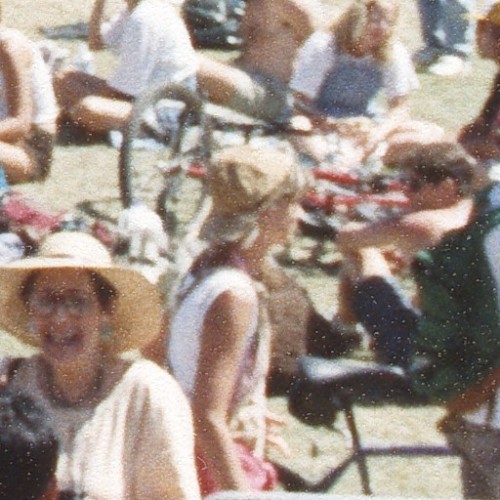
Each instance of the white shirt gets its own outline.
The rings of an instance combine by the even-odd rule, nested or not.
[[[104,500],[128,500],[171,499],[196,500],[200,498],[194,463],[194,435],[190,408],[186,399],[178,385],[168,373],[150,361],[138,360],[124,366],[125,371],[122,376],[97,404],[82,407],[57,405],[44,390],[41,382],[40,359],[36,356],[22,362],[12,381],[12,387],[29,395],[45,410],[59,441],[59,455],[56,473],[58,488],[86,495],[85,498]]]
[[[199,283],[184,299],[173,317],[170,331],[168,351],[169,355],[169,364],[176,378],[188,397],[192,396],[198,365],[201,337],[203,333],[204,323],[207,313],[214,301],[223,293],[228,290],[235,295],[248,299],[254,304],[253,318],[248,327],[247,338],[251,338],[257,327],[258,319],[258,299],[254,283],[246,274],[239,270],[223,268],[213,273]],[[190,287],[191,282],[187,281],[185,286]]]
[[[126,94],[136,97],[148,89],[161,83],[178,82],[195,75],[198,67],[198,61],[186,27],[176,8],[170,2],[163,0],[143,0],[130,12],[126,9],[102,26],[102,36],[105,43],[119,58],[118,68],[108,82],[110,86]]]
[[[300,49],[295,60],[293,75],[289,86],[295,91],[303,94],[312,100],[317,97],[325,78],[338,57],[353,57],[346,54],[340,54],[336,47],[335,41],[332,33],[325,31],[315,31],[306,41]],[[395,41],[393,47],[393,53],[390,61],[382,63],[384,88],[388,99],[404,96],[420,86],[408,51],[401,42]]]
[[[30,46],[32,54],[32,60],[30,80],[33,100],[33,114],[32,123],[40,125],[45,124],[50,125],[54,124],[58,113],[57,105],[50,74],[48,68],[44,62],[41,54],[37,47],[27,38],[21,33],[16,30],[6,28],[2,28],[1,35],[2,38],[8,37],[13,39],[17,43]],[[5,79],[0,66],[0,120],[7,118],[9,116],[9,112],[5,87]]]

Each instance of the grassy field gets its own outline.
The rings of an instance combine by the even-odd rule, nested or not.
[[[108,200],[110,212],[115,212],[118,207],[117,151],[104,143],[85,146],[57,146],[51,176],[42,184],[28,184],[18,188],[49,209],[71,211],[75,204],[83,200],[101,201]],[[440,78],[421,74],[421,87],[411,98],[411,107],[414,117],[438,122],[454,135],[459,127],[477,114],[488,92],[495,70],[492,64],[473,57],[471,73],[453,78]],[[404,459],[389,458],[370,461],[374,491],[382,497],[455,498],[460,496],[458,462],[454,459]],[[287,412],[284,398],[274,398],[271,403],[273,409],[287,418],[285,434],[292,451],[289,457],[277,456],[273,457],[311,480],[318,479],[332,464],[340,462],[346,451],[345,423],[339,417],[336,431],[309,428],[296,421]],[[434,425],[443,413],[438,407],[420,407],[414,408],[386,405],[374,407],[363,406],[357,409],[362,436],[371,442],[393,442],[413,444],[441,443],[442,439]],[[24,30],[33,39],[41,39],[39,28],[87,20],[92,0],[3,0],[5,24]],[[314,269],[298,267],[293,271],[306,286],[313,301],[324,314],[330,315],[335,305],[335,280]],[[414,51],[421,43],[415,1],[400,0],[402,14],[399,27],[400,37]],[[353,467],[331,491],[338,494],[355,495],[362,493]],[[0,341],[0,352],[25,355],[26,349],[6,335]],[[114,65],[108,53],[101,53],[96,58],[98,73],[105,76]],[[323,0],[326,18],[348,5],[348,0]],[[78,48],[78,42],[60,43],[73,52]],[[110,10],[119,5],[119,0],[108,0]]]

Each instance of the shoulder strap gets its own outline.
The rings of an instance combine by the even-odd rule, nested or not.
[[[7,357],[0,360],[0,386],[7,386],[12,381],[20,367],[23,358],[11,358]]]

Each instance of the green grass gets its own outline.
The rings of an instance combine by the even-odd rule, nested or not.
[[[104,143],[87,146],[57,146],[51,176],[42,184],[29,184],[18,188],[48,209],[70,211],[77,202],[84,200],[98,201],[110,215],[115,215],[119,207],[118,192],[117,152]],[[420,75],[421,88],[409,99],[413,117],[438,122],[452,135],[464,124],[476,116],[488,93],[495,70],[494,65],[473,57],[471,74],[450,78],[439,78],[428,75]],[[397,496],[419,498],[456,498],[460,496],[459,468],[456,459],[379,459],[369,460],[374,492],[382,497]],[[284,398],[272,398],[271,408],[285,417],[287,422],[284,434],[292,451],[289,458],[274,454],[274,459],[287,465],[312,481],[319,479],[331,466],[341,461],[348,451],[344,421],[339,417],[335,431],[305,426],[289,415]],[[444,412],[439,407],[401,407],[394,405],[380,405],[375,407],[356,407],[362,437],[368,442],[383,441],[389,443],[442,443],[443,439],[434,426]],[[70,1],[66,0],[10,0],[4,4],[5,20],[9,25],[23,29],[33,38],[40,38],[39,27],[86,20],[92,4],[91,0]],[[306,287],[317,308],[329,317],[335,308],[336,278],[311,267],[298,267],[292,271]],[[413,51],[421,44],[415,2],[400,1],[401,11],[400,36]],[[338,494],[357,495],[361,493],[356,468],[352,467],[331,491]],[[6,334],[0,337],[0,352],[15,355],[27,355],[30,351]],[[97,55],[98,74],[105,75],[112,71],[113,61],[107,53]],[[338,11],[348,4],[348,0],[323,0],[327,12]],[[62,44],[72,51],[76,50],[78,42],[66,42]]]

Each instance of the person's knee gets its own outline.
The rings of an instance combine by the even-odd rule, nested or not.
[[[93,75],[74,70],[65,70],[57,73],[53,78],[53,86],[58,103],[61,108],[68,110],[77,104],[82,100],[89,96],[97,95],[104,95],[110,92],[106,81]]]
[[[98,96],[87,96],[67,111],[74,122],[93,132],[106,132],[112,129],[122,129],[126,124],[130,116],[132,109],[132,103]]]
[[[418,314],[411,306],[400,290],[399,290],[384,277],[374,276],[363,280],[357,283],[353,294],[353,306],[356,316],[373,339],[373,349],[378,360],[385,363],[407,366],[409,361],[411,337],[417,326]]]

